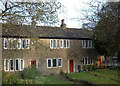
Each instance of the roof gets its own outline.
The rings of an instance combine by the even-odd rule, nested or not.
[[[29,25],[16,25],[2,24],[2,36],[11,36],[26,37],[49,37],[64,38],[92,38],[92,33],[88,30],[82,29],[68,28],[64,29],[60,27],[54,27],[40,26],[36,26],[36,27]]]

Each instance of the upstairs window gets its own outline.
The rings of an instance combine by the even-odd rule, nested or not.
[[[21,49],[21,39],[18,39],[17,42],[17,48],[20,49]]]
[[[88,40],[86,40],[86,48],[88,48]]]
[[[63,40],[61,40],[60,44],[61,42],[61,48],[63,48]]]
[[[30,47],[30,40],[28,39],[26,39],[26,49],[29,49]]]
[[[22,49],[24,49],[26,45],[25,39],[22,39]]]
[[[71,41],[67,40],[67,48],[70,48],[70,42]]]
[[[54,40],[54,48],[56,48],[56,40]]]
[[[9,39],[5,38],[4,39],[4,49],[22,49],[20,48],[25,49],[29,49],[30,47],[30,39],[24,39],[20,40],[22,39],[12,38],[7,38]]]
[[[55,49],[64,48],[62,47],[66,48],[70,48],[70,40],[57,40],[53,39],[55,40],[51,39],[50,40],[50,47],[51,49]]]
[[[53,48],[53,39],[51,39],[50,42],[50,48]]]
[[[57,40],[57,48],[60,48],[60,40]]]
[[[65,39],[64,42],[64,47],[67,48],[66,44],[67,45],[66,40]]]
[[[17,47],[17,41],[15,37],[12,42],[12,49],[16,49]]]
[[[8,49],[9,45],[8,39],[4,38],[4,49]]]
[[[93,48],[93,44],[92,40],[83,40],[82,43],[82,47],[85,48]]]

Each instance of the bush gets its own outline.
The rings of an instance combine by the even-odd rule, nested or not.
[[[24,79],[35,79],[36,77],[41,75],[42,74],[38,71],[40,70],[38,70],[34,67],[30,67],[32,68],[25,68],[21,75],[21,78]]]
[[[87,67],[88,71],[94,70],[93,69],[93,65],[88,65]]]

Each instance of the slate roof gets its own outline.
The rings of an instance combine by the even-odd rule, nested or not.
[[[19,25],[11,25],[3,24],[2,27],[2,36],[13,36],[28,37],[51,37],[66,38],[92,38],[92,32],[88,31],[89,30],[82,29],[68,28],[64,29],[61,27],[54,27],[40,26],[36,26],[36,27],[28,25],[21,25],[23,26]]]

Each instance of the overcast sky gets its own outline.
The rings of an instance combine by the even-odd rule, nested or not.
[[[90,8],[86,5],[88,4],[84,4],[91,1],[92,0],[59,0],[66,8],[65,7],[65,12],[60,14],[59,17],[60,20],[65,19],[65,24],[66,22],[67,27],[74,28],[80,28],[82,24],[85,20],[82,20],[82,18],[84,18],[82,10],[87,9],[88,9]],[[82,21],[78,21],[79,17],[81,20]]]
[[[90,0],[57,0],[60,2],[65,6],[64,12],[63,12],[58,15],[59,16],[59,20],[65,19],[65,24],[66,22],[67,27],[74,28],[80,28],[83,23],[83,22],[87,21],[82,19],[84,19],[83,12],[82,10],[87,9],[89,9],[89,6],[86,4],[85,3],[92,1]],[[99,1],[104,2],[108,0],[91,0],[95,2]],[[112,2],[115,1],[113,2],[118,1],[120,0],[118,0],[111,0]],[[55,26],[60,26],[61,22],[60,23]],[[0,7],[2,7],[1,2],[0,4],[1,6]],[[80,21],[78,21],[79,18]]]

